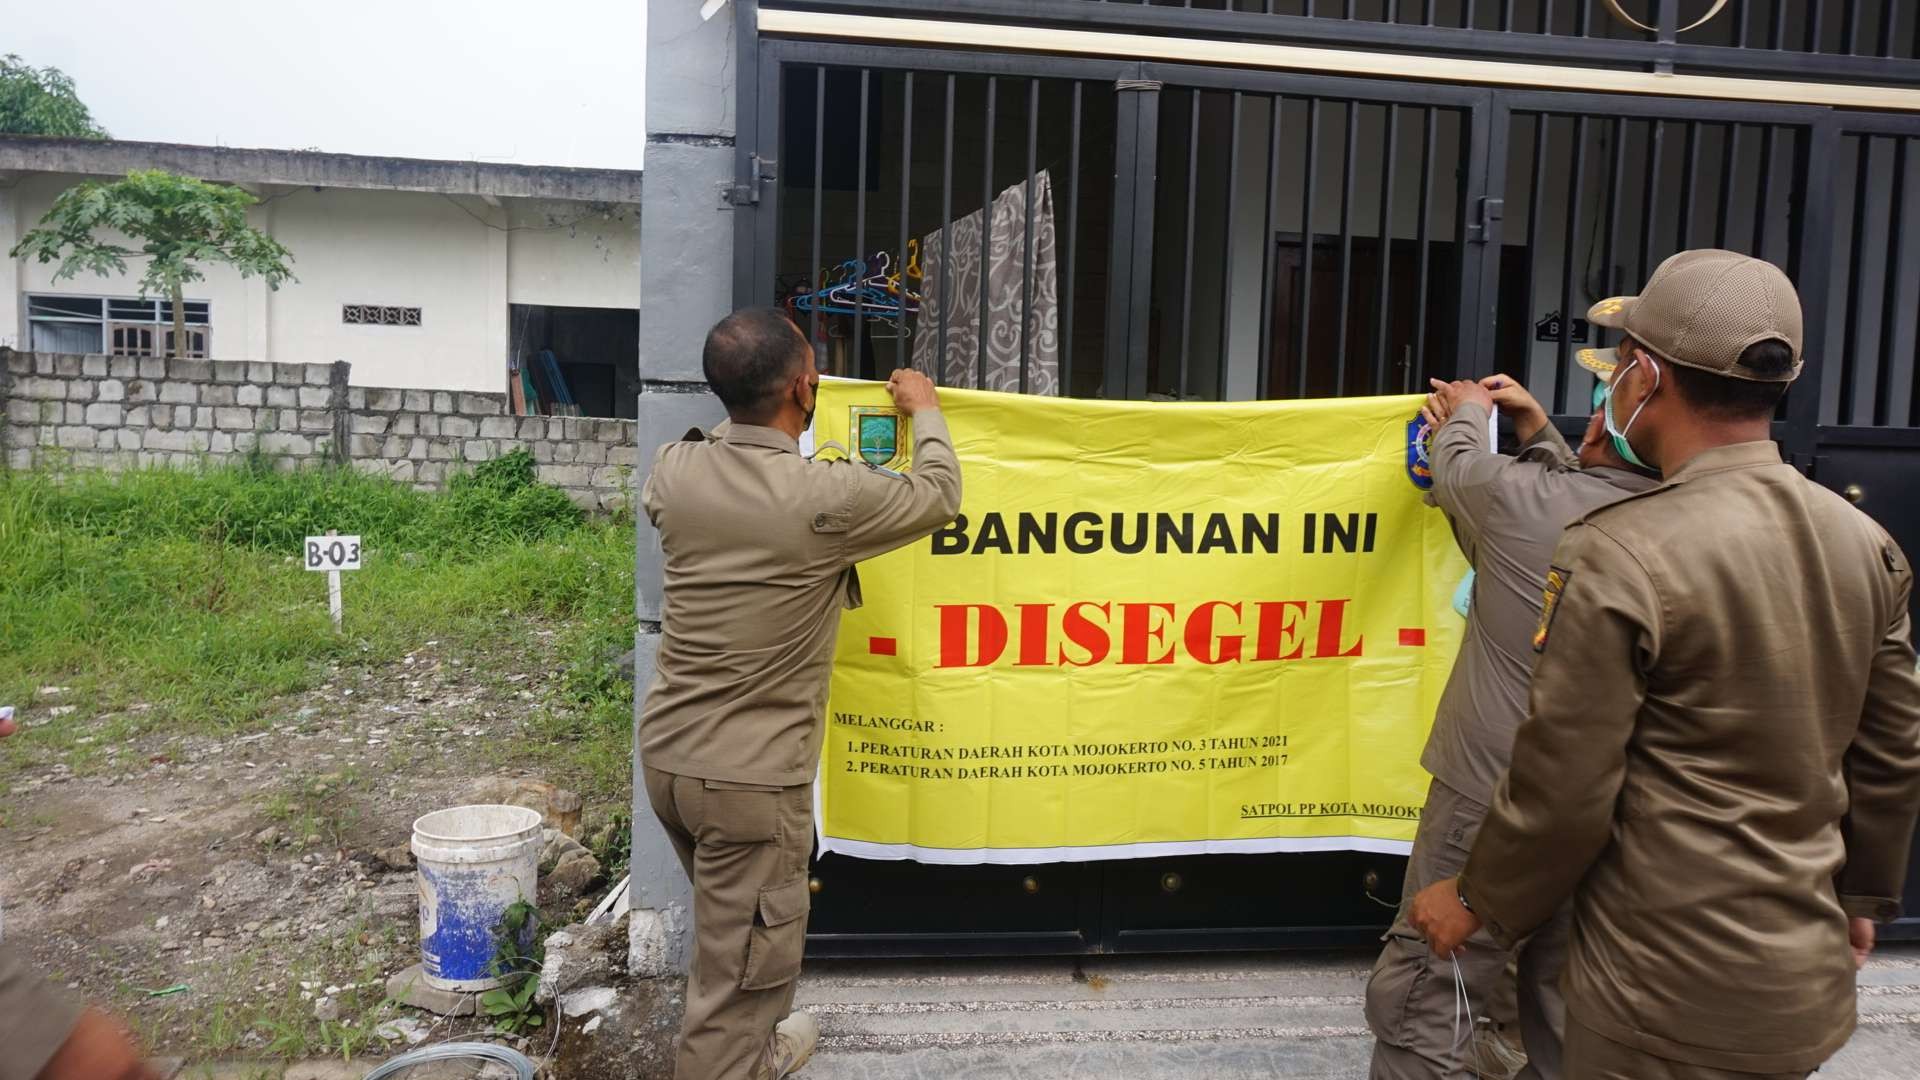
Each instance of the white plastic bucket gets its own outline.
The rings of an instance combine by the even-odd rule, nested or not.
[[[507,908],[521,900],[535,903],[543,815],[528,808],[500,805],[468,805],[429,813],[414,821],[411,849],[416,858],[420,901],[420,944],[425,982],[438,989],[461,992],[484,990],[501,985],[501,977],[490,972],[497,949],[496,933]]]

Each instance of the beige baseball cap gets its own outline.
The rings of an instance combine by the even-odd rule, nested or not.
[[[1771,263],[1735,252],[1712,248],[1680,252],[1661,263],[1638,296],[1614,297],[1598,302],[1587,313],[1591,323],[1622,331],[1664,360],[1726,377],[1758,381],[1792,381],[1802,367],[1803,315],[1795,288],[1783,272]],[[1758,376],[1737,363],[1746,348],[1769,338],[1781,340],[1792,350],[1793,366],[1780,376]],[[1605,362],[1611,374],[1611,357],[1594,356],[1592,363],[1584,353],[1579,362],[1599,374],[1594,364]]]

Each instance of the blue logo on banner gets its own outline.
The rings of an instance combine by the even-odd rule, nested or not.
[[[1434,485],[1429,454],[1432,430],[1423,419],[1417,417],[1407,423],[1407,447],[1406,468],[1410,481],[1420,490],[1429,490]]]

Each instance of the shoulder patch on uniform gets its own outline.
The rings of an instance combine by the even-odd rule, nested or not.
[[[1558,602],[1573,573],[1569,570],[1555,566],[1550,568],[1545,583],[1541,616],[1532,641],[1533,650],[1537,653],[1544,652],[1548,641],[1551,624],[1557,612]]]
[[[1882,557],[1888,572],[1899,573],[1905,569],[1901,561],[1899,552],[1891,542],[1882,546]]]

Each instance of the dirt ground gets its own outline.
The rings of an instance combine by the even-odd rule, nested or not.
[[[105,750],[81,777],[59,761],[30,766],[23,747],[0,746],[0,778],[12,785],[0,838],[0,894],[6,941],[31,953],[43,971],[128,1020],[154,1053],[196,1062],[220,1058],[379,1054],[407,1048],[403,1038],[376,1036],[372,1029],[396,1016],[418,1020],[436,1041],[483,1026],[472,1020],[445,1022],[386,1002],[385,979],[418,960],[416,884],[404,852],[415,816],[464,801],[490,777],[533,775],[515,749],[525,717],[543,707],[556,672],[552,630],[529,628],[523,644],[482,655],[429,641],[398,662],[364,671],[332,671],[323,685],[277,702],[266,721],[246,734],[157,736]],[[105,719],[58,713],[59,688],[49,687],[20,717],[26,723],[89,724]],[[587,804],[587,830],[620,808]]]

